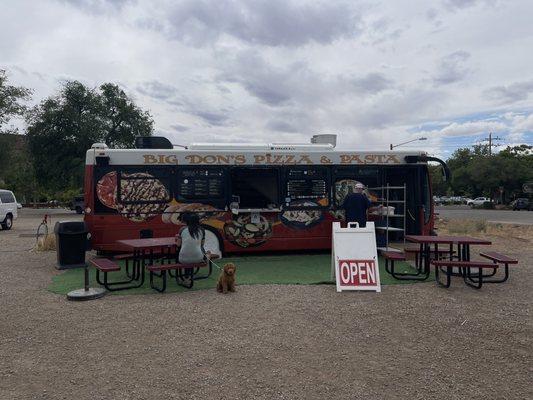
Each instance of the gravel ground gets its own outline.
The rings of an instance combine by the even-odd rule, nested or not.
[[[163,295],[111,296],[92,302],[74,303],[45,290],[54,273],[55,253],[28,252],[34,239],[18,235],[31,232],[40,221],[36,216],[22,216],[10,232],[0,231],[0,296],[2,315],[0,327],[0,399],[357,399],[532,399],[533,393],[531,384],[533,323],[530,310],[532,298],[533,278],[528,269],[533,260],[532,237],[494,236],[494,247],[519,258],[522,262],[512,271],[510,281],[502,285],[487,285],[477,292],[456,279],[449,290],[436,287],[433,283],[385,286],[382,293],[336,293],[333,286],[240,286],[235,294],[221,295],[212,290]]]

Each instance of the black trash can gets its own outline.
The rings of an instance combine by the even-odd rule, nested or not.
[[[88,230],[86,224],[82,221],[60,221],[55,224],[54,231],[56,236],[57,252],[57,268],[61,269],[82,268],[86,266],[85,259],[85,255],[87,247],[88,237]]]

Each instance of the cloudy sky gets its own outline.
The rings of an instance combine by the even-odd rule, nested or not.
[[[428,140],[407,145],[425,148],[433,154],[447,157],[455,148],[475,144],[493,132],[501,145],[533,142],[533,2],[529,0],[390,0],[386,1],[214,0],[136,0],[0,0],[0,67],[8,70],[10,82],[35,89],[33,104],[57,92],[64,79],[76,79],[95,87],[105,82],[119,83],[140,106],[152,111],[157,133],[168,137],[175,143],[236,141],[257,142],[307,142],[314,133],[338,133],[340,147],[386,149],[388,145],[426,136]]]

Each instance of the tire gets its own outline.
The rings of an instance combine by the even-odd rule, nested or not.
[[[78,214],[82,214],[83,212],[82,208],[78,206],[75,208],[76,213]]]
[[[9,213],[1,224],[3,230],[9,230],[12,228],[13,220],[12,216]]]

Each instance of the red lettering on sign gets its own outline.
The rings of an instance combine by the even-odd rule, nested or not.
[[[375,260],[339,260],[338,263],[340,282],[340,286],[373,286],[377,285],[377,281],[376,264]]]

